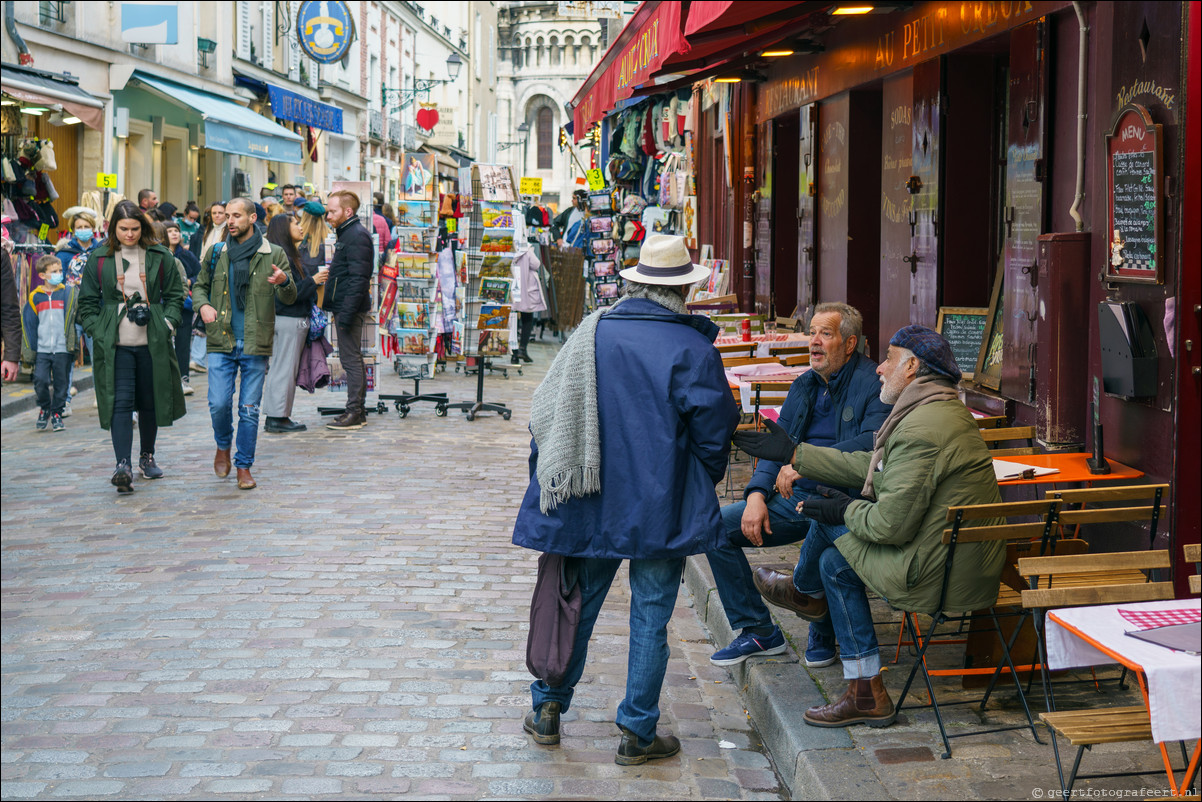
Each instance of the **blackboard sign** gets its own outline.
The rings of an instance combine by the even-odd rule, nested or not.
[[[936,330],[948,340],[957,364],[965,379],[972,379],[983,339],[988,309],[971,307],[940,307],[938,314]]]
[[[1161,126],[1153,124],[1145,107],[1130,104],[1120,111],[1108,140],[1108,173],[1109,225],[1107,229],[1109,248],[1106,266],[1107,281],[1163,283],[1163,262],[1160,250],[1162,225],[1162,167]]]

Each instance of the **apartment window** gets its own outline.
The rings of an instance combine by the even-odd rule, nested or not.
[[[553,113],[550,108],[543,106],[537,114],[537,169],[552,170],[553,151],[555,140],[553,129]]]

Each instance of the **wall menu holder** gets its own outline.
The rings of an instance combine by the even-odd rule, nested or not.
[[[951,346],[954,358],[962,373],[962,379],[973,379],[975,370],[984,336],[989,309],[974,307],[939,307],[936,330],[945,337]]]
[[[1109,243],[1104,275],[1107,282],[1163,283],[1164,269],[1161,246],[1163,239],[1163,159],[1162,126],[1154,123],[1147,109],[1139,104],[1128,104],[1119,111],[1107,139],[1108,224],[1106,231]]]
[[[1108,394],[1125,398],[1154,397],[1157,393],[1157,354],[1154,335],[1150,324],[1141,307],[1131,302],[1100,302],[1098,307],[1102,381],[1102,389]]]

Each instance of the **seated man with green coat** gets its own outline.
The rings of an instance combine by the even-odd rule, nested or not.
[[[991,459],[974,420],[955,392],[961,375],[946,339],[922,325],[905,326],[891,338],[886,361],[879,366],[882,403],[895,405],[875,437],[872,452],[847,452],[795,443],[782,428],[769,423],[770,432],[736,432],[733,443],[755,457],[791,462],[801,475],[832,486],[863,486],[859,500],[824,487],[799,505],[799,512],[818,521],[803,544],[795,575],[761,570],[755,582],[766,599],[814,621],[830,618],[840,649],[848,691],[833,703],[808,709],[803,719],[813,726],[838,727],[861,723],[880,728],[894,722],[897,712],[881,680],[878,647],[865,589],[870,588],[900,609],[930,614],[939,610],[948,547],[941,543],[948,507],[1001,501]],[[958,547],[942,609],[964,611],[986,608],[995,602],[1005,555],[1003,542],[962,544]]]

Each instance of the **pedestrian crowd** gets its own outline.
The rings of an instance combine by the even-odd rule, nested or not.
[[[17,354],[31,368],[38,410],[36,429],[63,432],[70,407],[73,368],[82,351],[91,360],[99,422],[111,435],[116,466],[110,481],[121,495],[133,492],[134,469],[146,480],[165,475],[155,456],[158,429],[186,415],[192,373],[208,373],[208,403],[215,443],[214,472],[223,478],[236,468],[238,488],[250,490],[261,412],[269,434],[300,432],[308,427],[290,419],[298,382],[312,393],[331,350],[323,335],[329,315],[333,316],[349,390],[346,412],[327,426],[338,431],[365,426],[366,375],[361,350],[372,276],[379,257],[358,215],[360,200],[353,192],[334,192],[325,200],[294,185],[262,190],[258,202],[241,196],[200,209],[194,201],[177,208],[148,188],[114,204],[107,221],[82,204],[64,213],[65,231],[52,254],[37,259],[29,296],[19,298],[8,247],[3,250],[4,342],[3,380],[10,381],[18,376]],[[138,428],[138,460],[133,462],[133,428]],[[337,244],[328,253],[327,238],[332,230]]]

